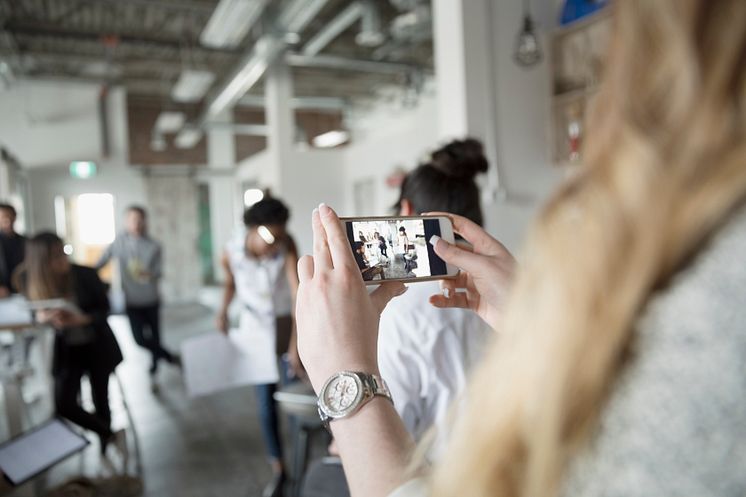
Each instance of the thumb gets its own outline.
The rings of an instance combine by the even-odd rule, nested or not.
[[[478,270],[485,256],[460,247],[456,244],[452,244],[442,239],[438,235],[433,235],[429,241],[437,255],[446,262],[468,272],[473,273]]]
[[[383,283],[375,290],[370,295],[371,299],[379,314],[382,312],[390,300],[397,296],[401,295],[408,289],[402,282],[389,282],[387,283]]]

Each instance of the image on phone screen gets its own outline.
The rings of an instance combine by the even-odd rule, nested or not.
[[[370,219],[355,221],[346,221],[345,226],[355,260],[365,281],[411,279],[444,276],[448,273],[446,263],[436,255],[428,241],[434,235],[442,236],[439,219],[393,219]]]

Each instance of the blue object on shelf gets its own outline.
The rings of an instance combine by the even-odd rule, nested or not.
[[[609,2],[608,0],[565,0],[560,19],[560,25],[564,26],[600,10],[606,6]]]

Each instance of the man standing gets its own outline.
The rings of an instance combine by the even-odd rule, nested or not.
[[[25,237],[16,233],[14,227],[17,216],[16,210],[12,205],[4,203],[0,203],[0,298],[4,298],[17,291],[12,282],[12,275],[16,268],[23,262],[25,249]]]
[[[160,244],[147,235],[146,210],[139,206],[131,206],[126,210],[125,229],[105,251],[96,265],[97,270],[105,266],[112,257],[117,258],[124,292],[127,313],[135,342],[152,353],[152,363],[150,368],[151,386],[154,393],[158,390],[156,379],[159,361],[163,359],[172,364],[180,365],[179,358],[161,346],[159,313],[160,305],[158,283],[162,274],[161,251]]]

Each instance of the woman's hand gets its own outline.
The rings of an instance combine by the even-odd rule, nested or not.
[[[317,392],[330,376],[340,371],[347,370],[378,374],[377,348],[378,326],[381,311],[392,298],[403,293],[407,288],[401,283],[385,283],[369,295],[363,282],[362,276],[353,256],[350,244],[335,211],[323,204],[311,214],[314,235],[313,256],[304,256],[299,260],[298,271],[300,282],[297,298],[298,349],[310,381]]]
[[[429,299],[432,305],[443,308],[451,307],[466,308],[473,310],[494,329],[498,329],[508,292],[512,284],[516,267],[515,258],[501,243],[492,237],[478,225],[463,217],[444,213],[428,213],[428,215],[445,215],[452,219],[454,232],[460,235],[472,245],[473,251],[449,243],[437,237],[432,238],[435,253],[448,263],[458,267],[462,270],[456,279],[442,280],[441,285],[445,294],[434,295]]]
[[[65,309],[56,309],[52,310],[42,310],[37,312],[37,321],[44,324],[48,324],[56,329],[60,329],[81,326],[85,326],[91,323],[91,318],[87,315]]]
[[[228,334],[229,326],[229,319],[227,310],[221,310],[216,317],[215,325],[218,330],[222,333],[226,335]]]

